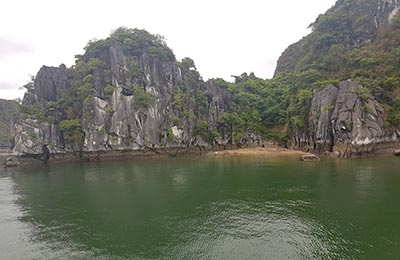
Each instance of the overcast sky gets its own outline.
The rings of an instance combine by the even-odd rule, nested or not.
[[[190,57],[194,60],[198,70],[204,79],[219,77],[229,80],[231,75],[239,75],[244,72],[254,72],[258,77],[271,78],[278,58],[284,49],[310,32],[307,28],[319,14],[323,13],[334,4],[336,0],[292,0],[278,1],[256,0],[204,0],[200,1],[180,0],[114,0],[110,1],[74,0],[65,1],[49,0],[12,0],[1,3],[0,30],[0,98],[7,99],[22,97],[23,93],[19,88],[29,80],[29,75],[35,75],[42,65],[57,66],[62,63],[71,66],[74,61],[74,55],[83,53],[83,48],[90,39],[106,38],[112,30],[122,26],[145,29],[151,33],[163,35],[178,59]]]

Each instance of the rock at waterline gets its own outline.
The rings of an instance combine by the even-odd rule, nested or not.
[[[320,161],[320,157],[317,156],[313,154],[305,154],[301,156],[300,159],[302,161],[309,162]]]
[[[395,150],[393,154],[395,156],[400,157],[400,149],[396,150]]]
[[[16,167],[18,166],[18,162],[13,161],[11,158],[7,158],[4,163],[4,166],[5,168]]]

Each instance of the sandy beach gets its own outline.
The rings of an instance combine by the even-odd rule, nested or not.
[[[210,155],[223,156],[283,156],[281,155],[288,156],[300,156],[307,153],[301,151],[285,149],[286,148],[240,148],[242,149],[227,150],[211,152]]]

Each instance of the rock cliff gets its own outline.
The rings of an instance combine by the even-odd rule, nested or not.
[[[400,137],[400,131],[395,128],[385,128],[384,121],[384,110],[369,92],[358,83],[348,80],[340,83],[339,87],[329,85],[314,91],[309,112],[307,118],[307,123],[303,128],[295,127],[292,128],[290,145],[297,148],[313,151],[321,153],[328,152],[335,152],[338,157],[346,157],[359,156],[363,153],[372,152],[377,149],[379,145],[387,143],[397,143]]]
[[[73,152],[82,157],[77,151],[89,152],[116,151],[162,150],[166,148],[186,148],[211,145],[215,142],[225,144],[229,142],[228,137],[222,136],[217,140],[203,140],[202,133],[193,134],[199,122],[206,122],[206,130],[211,131],[217,128],[220,115],[227,110],[231,99],[229,92],[211,82],[205,83],[193,66],[188,66],[175,60],[171,51],[157,38],[143,31],[121,29],[105,41],[94,42],[88,45],[85,54],[79,57],[76,65],[67,69],[63,64],[59,67],[42,67],[35,77],[33,88],[24,96],[23,105],[27,115],[15,125],[16,132],[14,152],[18,155],[40,154],[45,145],[54,153]]]
[[[23,104],[28,104],[32,105],[34,104],[41,103],[46,104],[47,102],[59,100],[62,96],[66,94],[66,90],[68,89],[69,85],[66,72],[66,67],[63,63],[58,67],[53,67],[43,66],[37,74],[33,83],[33,88],[31,92],[28,92],[24,95]]]

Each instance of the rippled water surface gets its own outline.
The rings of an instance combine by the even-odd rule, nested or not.
[[[0,170],[0,259],[221,259],[400,259],[400,160],[392,159],[333,161],[325,161],[318,163],[302,163],[296,158],[258,158],[241,157],[219,158],[194,157],[186,158],[123,162],[68,164],[38,167],[31,169]]]

